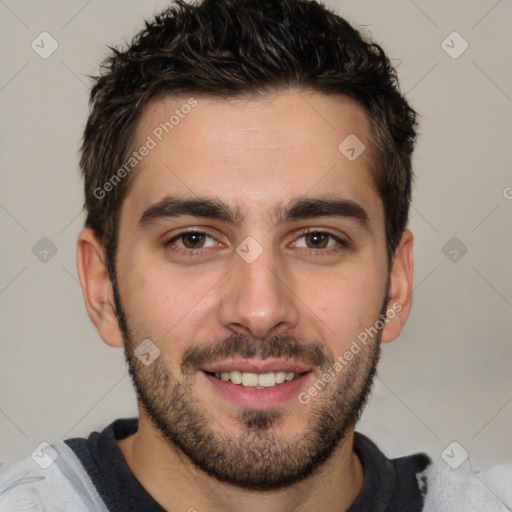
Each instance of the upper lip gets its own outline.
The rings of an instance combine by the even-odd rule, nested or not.
[[[254,359],[250,360],[239,358],[231,358],[225,360],[208,364],[201,367],[200,370],[207,372],[218,373],[236,371],[252,373],[266,373],[279,371],[288,373],[291,372],[298,374],[311,371],[314,367],[288,360],[268,358],[264,360],[260,359]]]

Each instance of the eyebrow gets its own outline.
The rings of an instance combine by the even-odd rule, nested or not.
[[[138,224],[140,228],[163,219],[184,216],[192,216],[213,219],[237,226],[243,223],[244,217],[237,207],[233,207],[217,199],[204,197],[197,197],[167,196],[156,203],[147,208],[140,217]],[[280,207],[273,213],[276,224],[282,224],[286,222],[324,217],[348,219],[354,221],[369,232],[369,216],[366,210],[359,204],[353,200],[336,197],[332,198],[301,198],[291,201],[288,205]]]

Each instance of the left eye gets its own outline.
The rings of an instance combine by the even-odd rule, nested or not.
[[[297,240],[304,239],[306,244],[304,245],[299,245],[296,241],[294,245],[297,247],[303,247],[311,249],[324,249],[332,247],[338,244],[345,245],[343,241],[338,237],[332,234],[325,232],[317,231],[313,231],[302,234]],[[314,245],[312,247],[307,245],[309,243]],[[329,239],[330,238],[332,243],[329,244]]]

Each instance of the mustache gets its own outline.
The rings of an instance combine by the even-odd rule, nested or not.
[[[213,345],[195,344],[187,348],[182,357],[181,369],[184,374],[191,373],[203,365],[235,356],[240,356],[245,359],[258,358],[264,359],[269,358],[280,358],[319,367],[325,370],[334,364],[334,356],[323,344],[316,342],[306,343],[293,336],[275,335],[267,337],[262,341],[256,341],[252,338],[239,333],[235,333],[225,339],[217,342]]]

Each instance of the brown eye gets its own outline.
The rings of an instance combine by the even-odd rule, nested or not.
[[[297,242],[294,243],[295,247],[315,250],[320,249],[335,249],[337,245],[339,247],[337,248],[349,246],[339,237],[328,232],[318,231],[308,231],[305,232],[297,238]],[[299,240],[303,240],[302,242],[298,242]]]
[[[212,247],[216,245],[216,241],[212,236],[207,233],[198,231],[185,231],[175,236],[164,244],[165,247],[173,247],[177,250],[187,251],[188,250],[191,254],[200,252],[204,248]]]
[[[312,248],[319,248],[321,249],[327,246],[330,235],[325,233],[317,232],[313,232],[305,235],[305,239],[308,243],[312,244]]]
[[[206,234],[195,232],[191,232],[181,235],[180,238],[182,239],[184,247],[191,249],[197,249],[202,247],[206,238]]]

